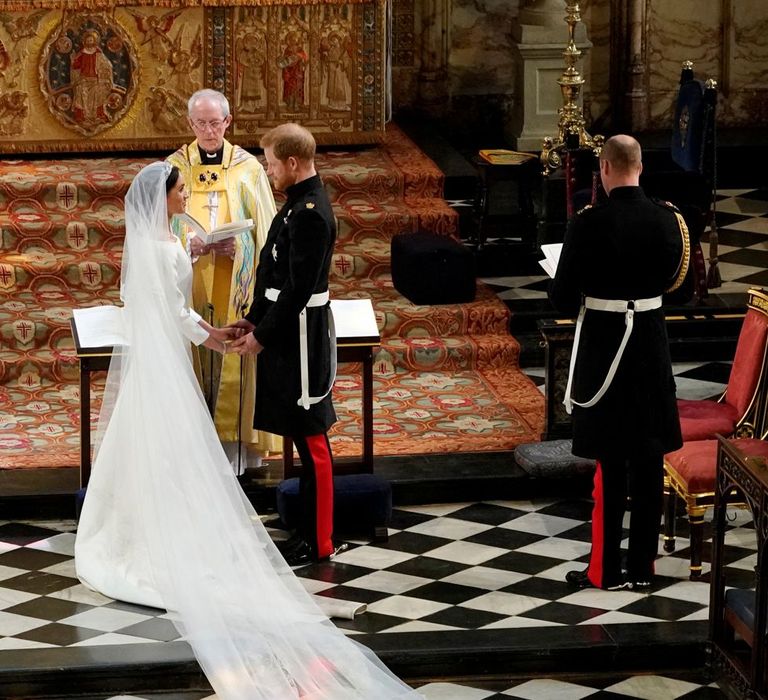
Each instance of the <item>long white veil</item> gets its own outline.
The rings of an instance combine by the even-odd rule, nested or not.
[[[341,633],[323,614],[283,560],[237,482],[214,429],[189,358],[189,342],[182,333],[179,317],[179,291],[173,269],[166,203],[165,182],[171,166],[155,162],[138,173],[125,199],[126,237],[122,275],[122,290],[127,346],[115,349],[98,434],[98,445],[76,545],[77,572],[86,582],[105,573],[95,571],[107,561],[116,586],[130,579],[135,587],[154,593],[190,646],[220,700],[383,700],[422,697],[391,674],[371,652]]]

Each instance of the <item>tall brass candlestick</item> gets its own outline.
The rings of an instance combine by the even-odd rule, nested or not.
[[[559,119],[557,136],[544,138],[540,159],[543,167],[543,174],[546,175],[562,166],[563,162],[562,156],[565,151],[580,148],[591,148],[598,157],[605,139],[602,135],[591,136],[586,130],[584,117],[579,101],[582,86],[585,82],[576,65],[582,53],[577,47],[575,40],[575,27],[581,19],[578,0],[565,0],[569,40],[564,52],[565,68],[557,82],[560,86],[564,105],[558,109]]]

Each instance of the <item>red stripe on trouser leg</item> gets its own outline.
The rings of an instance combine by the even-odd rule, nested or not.
[[[327,436],[325,433],[319,435],[307,436],[306,441],[314,463],[315,479],[316,516],[315,525],[316,546],[318,559],[330,556],[334,550],[332,541],[333,521],[333,463]]]
[[[589,565],[587,571],[587,575],[593,586],[600,588],[603,583],[604,517],[604,500],[602,467],[601,462],[597,460],[594,478],[592,522],[592,546]]]

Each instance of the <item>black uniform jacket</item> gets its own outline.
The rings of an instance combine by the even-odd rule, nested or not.
[[[681,229],[672,206],[646,197],[640,187],[619,187],[612,190],[607,202],[581,211],[569,224],[555,278],[550,289],[550,298],[560,313],[576,316],[584,295],[604,299],[632,300],[656,297],[668,289],[679,275],[687,252],[686,232]],[[680,447],[682,443],[664,314],[661,308],[634,314],[634,329],[610,388],[595,406],[589,408],[573,407],[573,454],[591,458],[619,457],[629,455],[666,453]],[[591,399],[602,385],[624,332],[626,319],[622,313],[586,310],[573,381],[572,397],[584,403]]]
[[[330,395],[307,410],[297,404],[301,394],[299,350],[299,314],[313,294],[327,291],[330,264],[336,235],[335,221],[331,205],[318,175],[288,187],[286,202],[273,220],[260,256],[257,271],[254,300],[246,318],[257,327],[252,333],[264,348],[257,358],[255,428],[283,436],[314,435],[324,432],[337,420]],[[330,341],[328,333],[328,306],[307,308],[310,396],[320,396],[327,390],[330,379]],[[265,296],[265,291],[270,288],[281,290],[277,302],[271,302]]]

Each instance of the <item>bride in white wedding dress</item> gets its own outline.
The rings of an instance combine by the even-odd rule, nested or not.
[[[78,527],[75,551],[77,574],[84,584],[112,598],[165,609],[194,652],[219,700],[384,700],[422,697],[384,668],[372,652],[347,637],[327,619],[282,558],[238,484],[216,434],[192,367],[189,341],[222,350],[226,331],[210,327],[188,308],[192,274],[190,259],[169,228],[169,216],[184,211],[184,182],[168,163],[158,162],[145,167],[135,178],[125,198],[126,235],[121,284],[126,345],[114,349],[99,425],[94,466]]]

